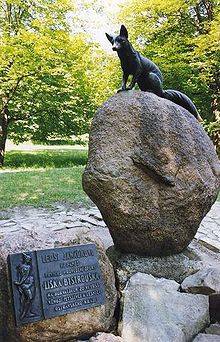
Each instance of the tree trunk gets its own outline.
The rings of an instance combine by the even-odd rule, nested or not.
[[[0,167],[2,167],[4,163],[5,149],[7,136],[8,130],[8,109],[6,105],[2,110],[0,114]]]
[[[220,120],[220,100],[219,96],[220,89],[219,74],[217,71],[214,78],[214,82],[213,82],[210,87],[212,92],[212,100],[211,104],[212,112],[212,120],[215,122],[219,122]],[[216,149],[216,151],[220,159],[220,130],[218,130],[214,132],[213,133],[211,137]]]

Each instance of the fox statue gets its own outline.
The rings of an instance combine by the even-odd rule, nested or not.
[[[116,36],[112,36],[107,33],[105,34],[112,45],[112,49],[117,52],[118,56],[120,59],[121,65],[123,72],[123,76],[122,87],[117,92],[131,90],[135,86],[136,82],[142,91],[150,91],[163,98],[165,98],[181,106],[186,109],[192,114],[200,121],[203,121],[197,110],[195,106],[189,97],[179,91],[175,90],[163,90],[163,77],[161,72],[157,65],[150,60],[143,56],[137,51],[136,51],[128,40],[128,32],[125,26],[121,24],[120,34]],[[132,79],[130,85],[126,86],[128,79],[129,75],[132,75]]]

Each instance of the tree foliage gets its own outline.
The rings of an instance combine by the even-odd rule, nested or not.
[[[69,0],[4,0],[0,6],[0,42],[1,46],[0,55],[0,158],[0,164],[3,164],[5,144],[7,136],[18,142],[30,139],[45,140],[54,136],[66,136],[82,134],[88,131],[91,118],[100,101],[99,95],[104,84],[104,78],[96,64],[101,62],[103,54],[89,39],[88,35],[79,32],[71,33],[68,22],[70,10],[74,11]],[[101,78],[97,84],[97,77]]]
[[[45,140],[55,137],[78,135],[88,132],[92,116],[99,105],[119,87],[121,75],[119,62],[115,55],[109,55],[92,41],[89,34],[94,28],[94,22],[90,24],[89,15],[83,24],[83,15],[78,22],[79,11],[92,9],[101,15],[105,12],[100,3],[93,0],[84,1],[78,0],[73,6],[71,0],[2,0],[0,7],[0,165],[3,164],[6,137],[9,137],[18,142],[30,139]],[[124,3],[117,19],[119,26],[122,21],[128,26],[131,41],[142,53],[160,66],[165,78],[164,88],[176,89],[188,94],[196,104],[206,122],[206,126],[216,140],[218,140],[219,114],[219,61],[220,54],[219,35],[220,10],[218,0],[169,0],[165,2],[160,0],[131,0]]]
[[[155,61],[161,68],[165,77],[165,87],[179,90],[184,92],[190,96],[194,101],[199,109],[203,117],[209,120],[216,119],[217,113],[217,104],[219,97],[219,56],[220,52],[219,37],[220,11],[218,0],[170,0],[166,1],[154,0],[130,0],[120,13],[119,20],[124,22],[128,25],[131,35],[139,49],[147,56]]]
[[[64,136],[69,136],[75,134],[82,134],[88,131],[89,119],[93,113],[95,104],[92,101],[92,90],[89,86],[88,64],[91,58],[92,48],[90,44],[86,42],[81,35],[76,35],[71,39],[69,39],[66,47],[64,59],[58,62],[56,66],[50,65],[48,69],[36,75],[30,76],[22,83],[13,98],[11,102],[10,112],[12,113],[12,120],[9,133],[11,137],[18,141],[25,140],[29,137],[38,140],[45,140],[55,135]]]

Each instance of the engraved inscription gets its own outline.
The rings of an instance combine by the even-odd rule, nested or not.
[[[81,250],[69,251],[63,254],[63,260],[68,260],[72,259],[86,257],[95,255],[94,254],[92,250],[93,249],[84,249],[86,250]]]
[[[34,251],[9,255],[9,265],[11,277],[11,283],[16,323],[18,325],[70,313],[74,311],[86,309],[105,303],[105,293],[95,244],[88,244],[86,245],[77,245],[68,247]]]
[[[42,259],[42,263],[47,263],[52,262],[59,261],[59,257],[58,253],[49,253],[51,254],[46,254],[41,257]]]
[[[44,271],[39,274],[42,293],[42,298],[43,304],[46,308],[45,313],[46,316],[51,317],[55,316],[59,311],[59,314],[70,312],[74,310],[79,310],[98,305],[103,304],[105,300],[104,293],[104,289],[101,280],[101,274],[99,264],[97,258],[95,245],[90,244],[70,247],[67,249],[57,249],[55,253],[51,251],[39,251],[37,257],[38,258],[39,270],[41,270],[41,263],[44,264]],[[55,264],[53,260],[55,258],[58,260]]]

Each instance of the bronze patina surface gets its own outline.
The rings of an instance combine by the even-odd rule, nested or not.
[[[70,313],[74,311],[82,310],[101,305],[105,303],[105,293],[95,244],[88,244],[84,245],[77,245],[69,247],[32,251],[8,255],[8,261],[11,278],[10,285],[11,285],[16,325],[19,325]]]

